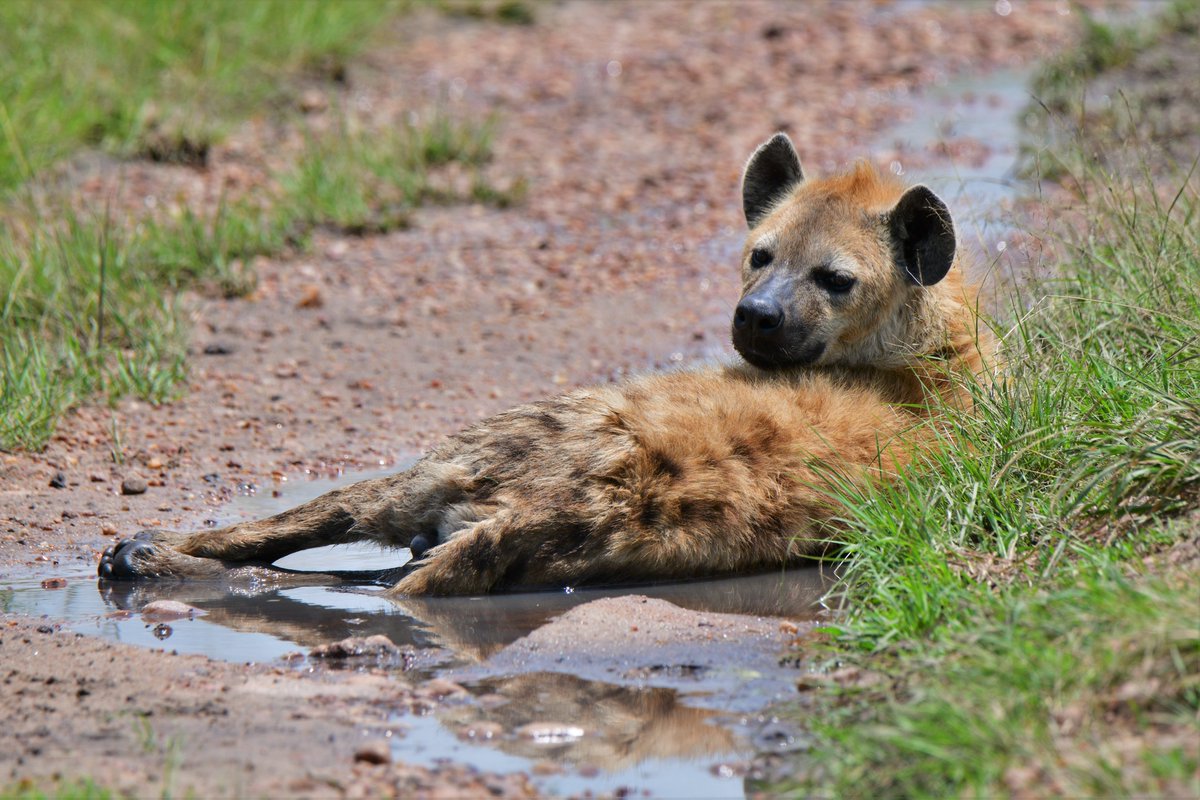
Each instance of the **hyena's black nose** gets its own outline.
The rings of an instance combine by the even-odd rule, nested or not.
[[[776,332],[781,328],[784,317],[782,306],[771,297],[753,296],[743,299],[735,309],[734,326],[736,330],[761,335],[770,335]]]

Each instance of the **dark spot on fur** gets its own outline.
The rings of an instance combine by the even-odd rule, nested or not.
[[[717,524],[724,521],[726,509],[725,504],[712,500],[684,500],[679,501],[680,522],[683,527],[703,524]]]
[[[638,520],[641,525],[648,528],[652,528],[656,526],[660,520],[662,515],[657,500],[648,499],[643,501],[641,508],[638,513]]]
[[[731,451],[735,456],[748,462],[753,463],[767,456],[774,450],[781,439],[781,431],[777,424],[767,417],[762,417],[757,420],[757,424],[752,433],[747,436],[734,437],[730,443]]]
[[[781,431],[778,425],[770,418],[765,416],[760,418],[758,428],[760,440],[765,449],[778,440],[781,436]]]
[[[569,505],[576,508],[580,508],[588,505],[589,499],[589,495],[585,487],[573,481],[571,486],[567,490],[567,495],[566,500]]]
[[[491,499],[495,493],[501,486],[501,479],[495,476],[488,474],[480,474],[475,477],[467,488],[465,492],[475,502],[485,502]]]
[[[746,438],[739,436],[733,436],[730,442],[730,451],[733,456],[748,462],[753,462],[757,456],[757,451]]]
[[[672,458],[661,451],[652,450],[647,453],[647,458],[648,466],[651,472],[661,474],[673,479],[679,478],[682,474],[683,470],[680,464]]]
[[[486,536],[475,536],[470,543],[464,550],[463,559],[476,572],[482,575],[492,574],[501,561],[501,552],[497,542],[493,538]]]
[[[613,410],[606,414],[603,421],[602,426],[612,431],[617,431],[622,432],[626,431],[627,427],[623,418],[620,412]]]
[[[539,410],[529,415],[529,419],[533,422],[551,433],[562,433],[567,427],[564,422],[549,410]]]
[[[531,452],[537,449],[539,440],[527,435],[512,435],[498,439],[491,444],[491,450],[501,462],[512,462],[524,459]]]
[[[563,525],[556,533],[558,544],[555,551],[555,557],[575,555],[585,550],[590,543],[592,530],[588,524],[581,521]]]

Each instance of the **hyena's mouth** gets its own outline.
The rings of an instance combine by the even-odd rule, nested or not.
[[[825,342],[808,342],[794,348],[778,343],[763,343],[751,341],[738,341],[735,336],[734,348],[747,362],[759,368],[771,370],[797,366],[808,366],[819,360],[826,350]]]

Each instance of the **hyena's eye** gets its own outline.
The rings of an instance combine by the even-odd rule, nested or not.
[[[823,289],[832,293],[842,294],[848,292],[856,282],[856,278],[847,273],[826,269],[819,269],[814,272],[813,276],[816,283]]]
[[[764,248],[756,248],[751,252],[750,259],[750,267],[757,269],[763,267],[771,263],[773,256],[771,252]]]

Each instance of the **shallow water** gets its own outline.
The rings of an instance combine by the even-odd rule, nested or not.
[[[69,621],[76,630],[116,641],[248,663],[268,661],[344,637],[383,634],[402,647],[448,651],[445,656],[461,663],[464,655],[453,648],[490,654],[573,607],[599,598],[635,594],[659,598],[692,610],[809,619],[820,611],[820,598],[832,581],[828,571],[808,567],[782,573],[673,584],[453,598],[404,599],[402,606],[387,599],[377,587],[320,586],[274,587],[230,587],[216,582],[99,584],[89,573],[55,573],[68,582],[62,589],[43,589],[39,578],[5,582],[0,608],[7,611]],[[158,636],[136,614],[152,600],[178,600],[204,611],[203,616],[170,622],[171,632]],[[370,560],[372,549],[341,545],[344,561],[334,558],[321,561],[323,568],[360,568]]]
[[[907,154],[914,163],[906,163],[901,155],[891,163],[891,170],[908,181],[926,184],[945,200],[952,212],[962,242],[979,256],[968,261],[972,280],[982,281],[997,268],[1008,278],[1020,271],[1010,260],[1009,240],[1013,234],[1013,202],[1036,188],[1018,173],[1022,137],[1021,117],[1032,100],[1028,87],[1032,71],[1021,68],[953,78],[938,86],[904,98],[908,119],[885,132],[874,144],[874,150]]]
[[[822,612],[821,599],[833,581],[831,570],[812,567],[762,575],[645,586],[567,590],[461,598],[388,599],[377,586],[290,586],[188,582],[99,584],[91,573],[55,573],[66,585],[46,589],[39,578],[0,583],[0,610],[65,621],[73,630],[119,642],[241,662],[281,662],[303,670],[314,664],[306,655],[312,647],[352,636],[385,635],[412,657],[395,664],[397,679],[413,681],[444,674],[466,686],[472,697],[442,709],[437,716],[400,715],[394,719],[393,751],[397,760],[430,765],[447,758],[492,771],[532,771],[539,786],[553,794],[649,792],[655,796],[740,797],[744,765],[758,750],[786,745],[792,738],[757,713],[794,693],[795,670],[770,657],[725,659],[727,663],[653,665],[613,680],[589,680],[570,674],[572,664],[506,672],[487,669],[487,657],[574,607],[601,598],[639,593],[697,611],[806,620]],[[288,556],[276,563],[295,571],[370,570],[402,565],[410,553],[358,544],[317,548]],[[220,522],[272,514],[368,474],[341,479],[286,482],[278,492],[260,492],[240,497],[221,511]],[[182,601],[204,612],[192,618],[159,622],[143,620],[140,610],[154,599]],[[581,725],[531,734],[519,731],[548,721]],[[502,732],[473,737],[475,726],[489,721]]]

